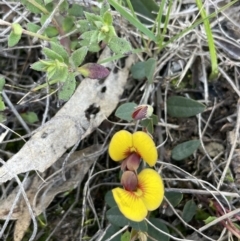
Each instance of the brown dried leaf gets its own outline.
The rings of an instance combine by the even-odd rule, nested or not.
[[[47,170],[43,173],[41,178],[37,175],[31,176],[27,181],[29,184],[26,191],[27,196],[32,207],[35,215],[36,216],[40,215],[49,205],[57,194],[70,190],[77,187],[82,181],[85,175],[93,163],[98,157],[101,153],[102,145],[94,145],[83,150],[74,152],[70,157],[65,167],[65,172],[66,180],[63,180],[62,172],[61,171],[62,165],[65,159],[66,155],[61,158],[55,165]],[[14,232],[14,241],[20,241],[23,237],[30,224],[31,218],[29,211],[24,199],[22,197],[18,202],[10,219],[17,219]],[[18,186],[6,199],[1,201],[0,204],[1,208],[0,213],[0,219],[8,219],[8,214],[13,204],[17,194],[19,190]],[[44,178],[45,182],[41,179]]]

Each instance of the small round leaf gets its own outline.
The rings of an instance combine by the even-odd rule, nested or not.
[[[197,150],[200,145],[201,144],[199,140],[191,140],[180,144],[175,147],[174,148],[171,155],[173,159],[178,161],[186,158],[192,154]]]
[[[184,221],[188,223],[189,222],[190,222],[195,214],[196,214],[197,206],[193,200],[189,200],[185,205],[183,210],[182,217]]]
[[[167,101],[167,112],[170,116],[175,117],[189,117],[194,116],[204,111],[206,107],[203,104],[191,99],[180,96],[171,96]]]
[[[128,102],[130,103],[125,103],[118,107],[115,113],[115,116],[119,118],[127,121],[131,121],[132,119],[132,114],[134,110],[134,106],[135,107],[138,105],[133,102]]]

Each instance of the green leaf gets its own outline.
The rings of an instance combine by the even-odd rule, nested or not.
[[[102,4],[100,11],[100,15],[103,17],[105,13],[109,10],[110,10],[110,6],[106,0],[105,0]]]
[[[89,41],[88,42],[86,46],[88,46],[92,44],[93,43],[97,43],[98,34],[98,30],[93,30],[86,32],[81,35],[81,39]]]
[[[172,192],[167,192],[166,191],[165,196],[172,205],[174,207],[175,207],[182,201],[183,195],[182,193]]]
[[[137,62],[136,64],[132,65],[131,70],[132,75],[134,79],[142,80],[143,79],[146,77],[145,72],[145,62]]]
[[[103,15],[103,19],[104,23],[108,25],[112,25],[113,21],[113,19],[111,13],[109,11],[105,12],[105,14]]]
[[[61,56],[66,64],[68,64],[69,56],[67,52],[64,47],[60,44],[55,42],[51,42],[51,49],[56,53]]]
[[[53,0],[44,0],[44,4],[46,5],[53,2]]]
[[[123,104],[118,107],[115,113],[115,116],[119,118],[127,121],[131,121],[132,119],[132,114],[134,110],[134,108],[138,105],[133,102],[128,102]]]
[[[129,54],[132,50],[132,48],[130,44],[127,40],[120,38],[116,36],[113,36],[109,42],[108,45],[111,50],[116,54]]]
[[[49,28],[48,26],[44,32],[49,38],[52,38],[57,36],[58,34],[58,30],[54,27],[53,26],[49,26]]]
[[[2,111],[6,109],[6,107],[3,101],[1,95],[0,98],[0,111]]]
[[[153,125],[157,125],[158,123],[158,116],[153,114],[152,115],[150,118],[152,119]]]
[[[156,60],[153,58],[149,58],[145,63],[144,67],[145,71],[145,74],[148,80],[149,84],[153,83],[153,79],[154,73],[156,66]]]
[[[152,13],[154,12],[158,12],[159,7],[154,0],[131,0],[131,3],[135,12],[140,13],[141,15],[146,17],[152,20],[155,20],[157,16],[157,14]],[[149,24],[153,22],[148,21],[146,18],[138,17],[141,22],[145,24]]]
[[[47,71],[48,80],[56,80],[60,82],[64,82],[66,81],[68,77],[68,72],[69,74],[67,66],[65,66],[57,67],[53,66],[54,70],[53,69],[51,73],[51,71]]]
[[[14,34],[19,35],[21,36],[22,34],[23,29],[22,29],[21,25],[17,23],[13,23],[12,26],[12,30]]]
[[[114,0],[108,0],[108,1],[120,14],[122,16],[126,19],[134,26],[140,31],[146,35],[150,40],[157,41],[157,39],[154,33],[151,31],[130,13],[123,8],[119,3]]]
[[[5,115],[1,113],[0,114],[0,123],[4,123],[7,119]]]
[[[68,14],[69,16],[80,17],[84,16],[83,15],[83,7],[78,4],[73,3],[71,7],[70,9],[69,7]]]
[[[116,203],[113,196],[112,191],[108,191],[106,194],[104,200],[105,198],[105,201],[109,207],[114,207],[118,205]]]
[[[191,140],[182,143],[173,148],[172,153],[171,155],[173,159],[178,161],[186,158],[192,154],[197,150],[200,145],[201,144],[199,140]]]
[[[59,8],[59,10],[63,15],[67,10],[68,12],[69,5],[67,0],[64,0],[61,4]]]
[[[209,216],[208,218],[204,220],[205,225],[206,224],[210,223],[218,218],[214,216]]]
[[[83,47],[82,47],[78,49],[73,52],[70,58],[70,62],[73,67],[76,68],[81,65],[85,58],[87,54],[88,50],[89,49],[85,46]]]
[[[141,80],[145,78],[145,77],[147,78],[149,83],[151,84],[153,81],[153,77],[156,66],[156,60],[154,58],[150,58],[146,61],[142,62],[138,62],[134,65],[132,66],[131,71],[133,78]]]
[[[128,231],[126,231],[121,237],[121,241],[127,241],[131,240],[131,233]]]
[[[103,241],[108,239],[109,238],[121,229],[117,226],[111,225],[107,230],[103,238],[102,239]],[[110,240],[113,241],[121,241],[121,233],[119,234],[115,237],[112,239]]]
[[[10,34],[8,37],[8,47],[12,47],[16,45],[19,41],[21,39],[21,35],[15,34],[12,30]]]
[[[76,88],[76,81],[75,77],[73,73],[69,73],[67,80],[63,83],[63,85],[59,91],[58,94],[58,98],[63,101],[68,101],[70,99],[74,92]]]
[[[35,33],[41,28],[39,25],[29,22],[28,24],[27,22],[27,30]]]
[[[6,107],[2,99],[1,93],[2,93],[5,83],[5,78],[4,77],[0,75],[0,111],[2,111],[6,109]],[[1,120],[1,116],[0,118]]]
[[[45,72],[46,71],[48,66],[43,62],[41,61],[37,61],[39,62],[36,62],[32,64],[31,63],[31,68],[37,71],[41,71]]]
[[[152,134],[154,129],[153,126],[153,122],[151,118],[146,119],[142,120],[141,121],[141,125],[146,128],[149,133]]]
[[[29,2],[31,1],[28,0],[21,0],[21,2],[30,12],[38,14],[36,13],[42,13],[41,9],[40,8],[36,6]],[[44,5],[42,0],[35,0],[36,3],[42,6],[44,6]]]
[[[87,47],[89,52],[98,52],[100,49],[99,45],[97,44],[99,43],[93,43],[89,44],[90,40],[85,39],[83,40],[82,40],[79,42],[81,46],[83,46]]]
[[[147,230],[147,224],[145,221],[139,222],[134,222],[129,220],[125,217],[123,215],[118,208],[119,207],[113,207],[107,211],[106,216],[110,223],[114,225],[120,227],[124,227],[122,226],[128,225],[132,227],[133,229],[143,231],[141,232],[146,232]]]
[[[106,39],[107,39],[106,33],[102,32],[99,32],[97,38],[97,42],[99,43],[101,41],[105,40]],[[106,40],[106,41],[107,41],[108,40]]]
[[[73,30],[74,26],[75,26],[74,22],[74,18],[72,16],[69,16],[65,17],[63,21],[62,26],[64,32],[67,33]]]
[[[63,57],[53,50],[52,50],[48,48],[43,48],[43,52],[46,56],[47,58],[53,60],[57,60],[62,63],[63,61],[64,63]]]
[[[195,214],[196,214],[197,206],[193,200],[189,200],[185,205],[183,210],[182,217],[184,221],[188,223],[189,222],[190,222]]]
[[[84,12],[86,19],[93,24],[94,24],[95,21],[101,21],[102,23],[102,17],[98,15],[92,14],[94,13]]]
[[[198,114],[203,112],[204,111],[206,107],[203,104],[191,99],[179,96],[171,96],[167,101],[167,112],[170,116],[175,117],[190,117]]]
[[[39,121],[37,114],[34,112],[29,112],[31,111],[24,113],[21,114],[21,116],[23,119],[24,120],[29,123],[31,124]]]
[[[80,33],[84,33],[94,30],[96,30],[96,27],[92,24],[90,23],[86,20],[80,20],[76,23],[76,27],[79,29]]]
[[[148,241],[152,241],[153,239],[158,240],[165,241],[169,241],[170,237],[160,232],[150,225],[148,223]],[[155,226],[159,229],[165,232],[165,233],[169,233],[169,231],[166,225],[159,219],[154,218],[150,218],[149,221]]]
[[[4,77],[0,75],[0,93],[1,93],[5,84],[5,82],[6,82]]]

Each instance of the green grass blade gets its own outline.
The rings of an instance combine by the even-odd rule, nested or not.
[[[178,34],[177,34],[168,41],[166,42],[165,43],[162,47],[163,48],[167,46],[169,44],[180,38],[185,34],[196,27],[197,26],[201,24],[206,19],[210,19],[216,17],[217,14],[227,9],[234,4],[240,0],[234,0],[234,1],[229,3],[222,7],[217,11],[209,15],[204,19],[201,19],[197,21],[189,27],[184,29],[185,30],[183,30]]]
[[[130,0],[126,0],[128,6],[134,18],[137,19],[137,17],[134,10]]]
[[[159,50],[160,52],[162,48],[162,44],[164,39],[165,33],[166,35],[167,28],[169,21],[170,14],[173,2],[174,1],[170,0],[167,13],[164,23],[164,27],[163,29],[162,36],[160,36],[160,40],[158,44],[159,48]]]
[[[144,34],[151,40],[155,41],[156,43],[156,37],[152,31],[151,31],[147,28],[137,19],[130,14],[120,5],[114,0],[108,0],[108,1],[118,12],[134,26],[140,31]]]
[[[196,0],[196,3],[200,12],[201,16],[203,20],[205,30],[207,37],[209,49],[211,62],[212,70],[210,77],[210,79],[214,79],[217,77],[218,73],[218,66],[217,55],[216,50],[212,33],[210,25],[209,20],[207,17],[207,15],[201,0]]]
[[[160,39],[161,37],[161,25],[163,21],[162,22],[163,15],[163,11],[166,0],[162,0],[160,4],[160,6],[156,20],[157,26],[157,38]]]

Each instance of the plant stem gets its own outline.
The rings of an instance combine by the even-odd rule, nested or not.
[[[196,0],[196,3],[200,12],[201,16],[203,20],[205,30],[207,37],[211,61],[212,71],[210,75],[210,79],[214,79],[217,77],[218,73],[218,64],[216,50],[212,33],[210,25],[209,20],[207,17],[207,15],[201,0]]]

